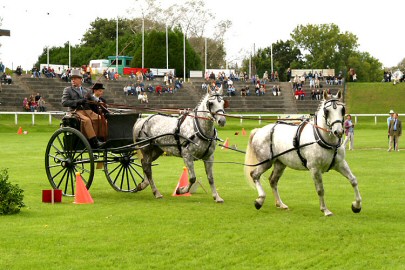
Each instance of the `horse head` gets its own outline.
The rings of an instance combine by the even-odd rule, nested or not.
[[[329,95],[325,90],[323,93],[323,97],[324,99],[322,104],[323,108],[320,112],[323,116],[326,125],[330,132],[340,139],[344,133],[344,127],[343,127],[345,112],[345,106],[341,99],[342,95],[340,89],[336,95]]]
[[[206,106],[210,115],[215,122],[221,127],[225,126],[226,123],[225,110],[227,101],[223,99],[223,89],[222,84],[220,88],[215,88],[215,90],[208,90],[208,95],[207,99]]]

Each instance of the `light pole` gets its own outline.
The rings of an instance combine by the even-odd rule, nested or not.
[[[116,27],[116,72],[118,72],[118,16],[117,14]]]
[[[144,15],[142,12],[142,70],[144,67]]]
[[[168,52],[168,27],[166,23],[166,69],[170,68],[169,67]]]
[[[271,74],[273,74],[273,42],[271,45]]]
[[[207,69],[207,38],[205,38],[205,73]]]
[[[68,42],[68,48],[69,56],[68,67],[70,70],[71,66],[71,48],[70,39]]]
[[[183,70],[184,78],[184,82],[186,82],[186,31],[184,31],[183,36],[184,37],[183,40],[183,66],[184,64]]]

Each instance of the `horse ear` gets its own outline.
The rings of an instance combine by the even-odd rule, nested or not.
[[[230,107],[230,101],[228,100],[224,100],[224,108],[226,109]]]
[[[218,90],[218,94],[221,95],[223,95],[223,87],[221,83],[221,86]]]
[[[329,96],[326,90],[323,90],[323,98],[324,100],[328,100],[329,98]]]
[[[339,90],[337,94],[336,93],[336,98],[340,100],[342,98],[342,94],[340,90]]]

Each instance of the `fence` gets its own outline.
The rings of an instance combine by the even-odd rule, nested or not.
[[[295,120],[308,117],[310,115],[284,114],[231,114],[235,118],[239,118],[242,125],[244,119],[249,119],[253,117],[257,117],[259,124],[262,124],[262,119],[269,120],[266,118],[274,118],[274,120],[281,119],[286,120],[290,119]],[[48,112],[0,112],[0,115],[15,115],[15,124],[18,125],[18,115],[31,115],[32,119],[32,125],[35,125],[35,116],[40,115],[49,115],[49,123],[51,126],[53,116],[58,116],[56,115],[63,116],[67,112],[57,111],[52,111]],[[357,125],[359,117],[374,117],[374,123],[377,124],[378,122],[378,117],[384,117],[384,123],[388,117],[388,114],[351,114],[351,115]],[[143,116],[147,116],[150,114],[143,114]],[[398,114],[401,116],[405,114]]]

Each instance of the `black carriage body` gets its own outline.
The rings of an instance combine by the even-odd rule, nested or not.
[[[140,113],[124,113],[120,114],[111,114],[105,115],[108,123],[108,130],[107,141],[106,148],[115,147],[121,147],[127,145],[133,144],[133,128],[135,123],[139,117]]]
[[[133,143],[133,127],[140,115],[139,113],[116,113],[105,115],[108,125],[107,123],[108,130],[106,143],[105,148],[109,148],[122,147]],[[63,117],[62,122],[62,127],[70,127],[75,129],[81,131],[80,119],[78,116],[71,114]],[[73,146],[77,149],[83,149],[84,145],[79,143],[79,145],[74,145],[78,143],[74,136],[70,137],[66,135],[65,142],[67,147]]]

